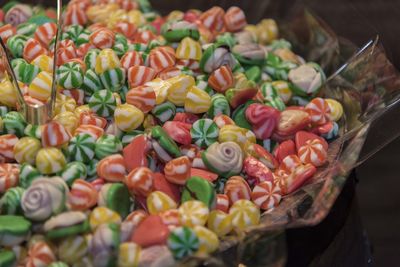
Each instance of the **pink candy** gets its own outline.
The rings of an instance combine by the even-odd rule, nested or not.
[[[254,103],[248,106],[245,113],[247,119],[253,127],[253,131],[257,138],[262,140],[267,139],[271,136],[279,120],[280,113],[277,109],[261,104]]]

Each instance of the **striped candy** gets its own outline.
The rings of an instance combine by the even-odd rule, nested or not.
[[[204,113],[210,109],[211,105],[211,99],[210,95],[206,92],[200,89],[195,86],[191,86],[193,87],[190,87],[186,95],[184,102],[185,111],[188,112],[193,113],[195,114]]]
[[[149,213],[154,215],[170,210],[175,209],[177,208],[177,204],[171,197],[164,193],[160,191],[155,191],[150,193],[147,197],[146,202]]]
[[[192,142],[198,146],[204,148],[208,147],[208,146],[217,141],[219,132],[218,126],[210,119],[198,119],[193,125],[190,131],[191,136],[192,138]]]
[[[45,54],[47,54],[47,50],[35,39],[31,38],[27,40],[23,51],[23,58],[28,62],[30,62],[40,55]]]
[[[9,160],[14,159],[14,148],[17,143],[19,140],[17,136],[13,134],[3,134],[5,135],[0,135],[0,159],[2,158],[11,159]]]
[[[299,148],[298,152],[298,156],[303,163],[305,164],[309,163],[317,167],[322,165],[326,162],[327,158],[327,152],[324,147],[324,146],[321,141],[317,139],[312,139],[314,140],[307,140],[305,144]]]
[[[225,14],[223,20],[224,18],[224,24],[227,31],[234,32],[239,31],[244,28],[247,24],[245,15],[242,9],[238,8],[240,7],[233,6],[228,9]]]
[[[102,88],[102,84],[100,78],[93,69],[88,69],[84,75],[83,77],[83,81],[80,87],[80,88],[84,90],[85,94],[86,95],[90,96],[91,95]]]
[[[244,199],[240,199],[242,200],[239,200],[233,204],[229,211],[229,215],[231,216],[232,224],[233,226],[239,230],[245,230],[247,227],[252,226],[259,224],[260,218],[260,211],[258,207],[252,202],[248,200]]]
[[[171,102],[177,106],[183,106],[185,103],[185,99],[187,95],[189,88],[193,87],[195,83],[195,81],[193,77],[188,75],[182,74],[182,75],[168,79],[166,82],[170,85],[169,88],[167,92],[167,99]]]
[[[104,134],[104,129],[95,125],[87,124],[83,124],[77,127],[75,131],[75,135],[86,133],[88,134],[96,140]]]
[[[100,177],[110,182],[122,182],[126,174],[126,171],[123,157],[119,154],[115,154],[106,157],[99,161],[96,168],[97,174]]]
[[[282,197],[280,187],[276,185],[269,181],[265,181],[256,185],[253,189],[251,196],[252,201],[259,207],[264,210],[269,210],[273,208],[278,205]]]
[[[131,88],[139,86],[144,84],[149,81],[153,80],[156,75],[156,71],[152,68],[143,66],[133,66],[128,69],[128,73],[127,76],[129,84]]]
[[[98,75],[109,69],[119,68],[120,66],[120,61],[118,57],[115,52],[111,49],[104,49],[97,55],[96,60],[95,67],[95,71]],[[89,68],[90,62],[88,64],[85,56],[85,62],[88,66]]]
[[[216,210],[219,210],[223,212],[228,213],[230,205],[229,201],[229,197],[227,195],[223,194],[217,194],[216,197]]]
[[[191,228],[183,226],[184,227],[180,227],[173,229],[168,238],[167,243],[168,247],[176,259],[181,259],[185,257],[189,256],[193,254],[198,250],[200,243],[199,239],[196,234]]]
[[[120,130],[127,132],[132,131],[136,129],[143,123],[144,119],[144,114],[140,109],[135,106],[125,103],[126,104],[119,105],[115,110],[114,115],[114,119],[117,126]]]
[[[31,83],[28,88],[28,91],[29,95],[39,100],[43,101],[47,101],[51,94],[52,78],[52,74],[45,71],[42,71],[35,77]]]
[[[279,170],[283,171],[288,174],[292,173],[296,168],[302,165],[302,163],[298,156],[296,155],[289,155],[284,158],[279,166]]]
[[[96,141],[95,150],[95,154],[97,159],[101,159],[110,155],[115,154],[116,154],[122,151],[122,144],[120,140],[115,136],[110,134],[106,134],[101,137]]]
[[[63,125],[56,121],[52,121],[52,122],[45,124],[43,128],[42,129],[42,135],[41,133],[43,147],[57,147],[62,145],[66,143],[70,140],[70,135]]]
[[[225,96],[221,94],[217,93],[218,94],[214,94],[211,98],[211,106],[208,111],[207,114],[211,119],[220,115],[226,115],[229,117],[231,113],[229,103]]]
[[[50,148],[43,148],[38,151],[36,158],[36,166],[39,171],[43,174],[53,174],[62,170],[66,164],[66,160],[62,152],[58,149],[53,147],[48,147]]]
[[[137,107],[145,113],[151,111],[156,104],[156,95],[152,87],[143,85],[141,86],[135,87],[128,91],[126,95],[126,102]]]
[[[94,138],[88,133],[83,132],[82,129],[76,132],[77,135],[72,138],[68,146],[68,151],[70,159],[71,160],[87,163],[94,157],[95,142],[95,138]]]
[[[1,163],[0,166],[0,193],[4,193],[10,188],[14,187],[18,185],[19,178],[19,174],[20,170],[19,171],[19,166],[15,164],[5,163]]]
[[[6,24],[0,27],[0,37],[3,41],[5,44],[8,40],[8,39],[16,34],[16,29],[10,24]]]
[[[251,198],[251,190],[247,182],[240,176],[234,176],[229,178],[225,185],[224,190],[224,194],[228,197],[230,205],[231,205],[238,201],[242,199],[250,200]]]
[[[90,43],[100,49],[112,48],[114,44],[115,39],[115,35],[114,32],[106,28],[100,28],[92,33],[89,37],[89,39]]]
[[[138,266],[140,257],[141,255],[141,250],[142,250],[140,246],[133,242],[124,242],[119,245],[118,256],[118,262],[117,266],[122,267],[127,267]],[[129,2],[132,3],[136,3],[134,2]]]
[[[63,88],[68,89],[79,88],[83,82],[83,71],[79,63],[73,62],[69,62],[60,66],[57,70],[57,74],[58,84],[62,86]]]
[[[220,210],[214,210],[210,212],[207,223],[207,227],[217,235],[217,236],[222,237],[231,232],[232,228],[231,216],[228,214]]]
[[[121,219],[120,215],[116,212],[104,206],[97,206],[91,213],[89,219],[89,223],[91,227],[92,231],[94,231],[97,227],[101,225],[101,224],[114,223],[120,224],[121,223]]]
[[[34,59],[31,63],[33,65],[37,66],[41,71],[45,71],[50,73],[53,72],[53,58],[49,56],[45,55],[40,55]],[[26,82],[29,83],[31,82]]]
[[[106,117],[112,116],[116,107],[116,100],[114,96],[110,90],[100,90],[95,92],[90,98],[88,103],[91,110],[98,114],[99,116]]]
[[[23,137],[16,143],[13,150],[15,159],[17,162],[21,164],[25,162],[34,165],[35,163],[36,154],[41,147],[40,141],[38,139],[31,137]]]
[[[127,38],[129,39],[133,39],[136,31],[136,26],[132,23],[125,21],[121,21],[117,22],[114,28],[115,31],[122,34]]]
[[[7,41],[7,45],[12,55],[16,58],[20,58],[22,57],[24,48],[26,43],[28,39],[29,38],[23,35],[18,34],[11,36]]]
[[[186,180],[190,178],[190,171],[191,163],[188,157],[187,156],[183,156],[178,158],[173,159],[168,162],[167,163],[164,168],[165,177],[168,181],[172,183],[181,185],[185,184]]]
[[[313,123],[317,125],[322,125],[330,121],[330,107],[328,103],[322,98],[317,97],[313,99],[306,105],[305,109],[308,113],[310,116],[312,124]]]
[[[88,69],[90,69],[94,70],[96,66],[97,58],[101,50],[93,48],[95,49],[91,49],[85,54],[84,59],[84,61]]]
[[[235,122],[228,116],[224,114],[219,115],[215,116],[213,120],[217,125],[220,129],[225,126],[228,125],[235,125]]]
[[[228,89],[234,86],[234,78],[231,69],[228,65],[224,65],[212,72],[208,79],[209,84],[214,90],[218,92],[223,93]]]
[[[82,125],[94,125],[100,127],[104,129],[105,128],[107,124],[107,120],[105,118],[98,116],[90,110],[91,111],[85,111],[81,113],[79,119],[79,123]]]
[[[26,267],[42,267],[47,266],[51,263],[55,261],[56,261],[56,257],[50,246],[44,241],[39,241],[35,243],[29,248],[28,255],[26,265]]]
[[[125,178],[124,182],[128,188],[130,192],[134,193],[133,194],[146,197],[147,196],[152,192],[154,179],[153,173],[149,168],[145,167],[139,167],[134,169],[125,177]]]
[[[199,19],[200,19],[201,23],[208,29],[213,32],[216,31],[220,31],[224,25],[224,23],[223,19],[225,14],[224,10],[221,7],[215,6],[202,13]]]
[[[189,37],[184,37],[186,38],[182,39],[177,48],[175,54],[177,59],[189,59],[196,60],[196,61],[200,60],[202,55],[202,51],[200,43],[196,41]]]
[[[83,258],[87,255],[88,251],[89,241],[85,236],[77,235],[73,235],[71,236],[63,237],[59,243],[57,253],[58,251],[58,258],[63,262],[55,262],[47,267],[61,267],[70,266],[76,263],[80,264],[84,264]],[[79,214],[81,213],[76,213]]]
[[[175,63],[175,53],[173,49],[169,47],[158,47],[153,49],[152,49],[149,54],[149,66],[155,70],[157,72],[158,72],[166,68],[174,65]]]
[[[44,47],[48,47],[49,44],[51,40],[55,37],[57,30],[57,26],[55,23],[51,22],[47,22],[39,26],[36,30],[34,35],[35,39],[39,41]]]
[[[115,68],[113,69],[109,69],[100,74],[100,79],[102,84],[105,89],[115,92],[119,91],[125,83],[125,70],[122,68]]]
[[[209,210],[207,206],[202,202],[197,200],[190,200],[181,204],[179,208],[178,209],[181,216],[181,220],[182,224],[189,227],[193,227],[196,225],[205,225],[206,222],[209,214]]]
[[[57,66],[59,66],[67,62],[72,59],[77,57],[76,48],[75,44],[70,40],[61,40],[57,52]]]
[[[256,137],[261,140],[268,139],[272,134],[279,122],[280,117],[280,113],[277,109],[261,104],[254,103],[248,106],[245,112],[246,120],[252,125],[252,129]]]
[[[70,4],[68,6],[64,16],[64,21],[63,21],[65,25],[73,25],[75,24],[84,25],[87,23],[88,19],[85,10],[79,5],[81,4]]]
[[[126,70],[127,70],[131,67],[141,65],[143,65],[143,59],[141,55],[136,51],[128,51],[122,56],[121,61],[121,66]]]

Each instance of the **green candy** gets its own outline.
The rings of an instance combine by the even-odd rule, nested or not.
[[[113,48],[112,48],[119,57],[123,56],[128,50],[129,48],[128,42],[125,36],[119,33],[118,32],[115,36],[115,40]]]
[[[68,264],[64,263],[65,262],[57,261],[59,262],[54,262],[47,266],[48,267],[69,267]]]
[[[19,186],[20,186],[25,189],[29,187],[34,180],[40,177],[41,177],[41,173],[34,167],[31,165],[27,163],[23,163],[20,168],[19,179]]]
[[[270,47],[272,51],[273,51],[277,49],[287,49],[291,50],[292,49],[292,45],[287,41],[284,39],[278,39],[280,40],[275,40],[269,45],[269,49]]]
[[[96,159],[92,159],[87,165],[87,175],[89,179],[96,178],[97,178],[97,170],[96,168],[99,161]]]
[[[21,207],[21,200],[24,189],[20,187],[14,187],[7,190],[0,200],[0,208],[1,214],[16,215],[22,215],[23,211]]]
[[[168,22],[163,25],[161,29],[161,32],[164,38],[169,42],[179,42],[186,37],[189,37],[195,40],[199,40],[200,36],[199,29],[198,31],[197,27],[192,27],[193,24],[189,22],[185,21],[171,21],[173,22]]]
[[[22,58],[14,58],[16,59],[12,59],[11,62],[11,66],[13,69],[20,64],[28,64],[28,62]]]
[[[71,40],[78,46],[82,44],[90,42],[89,41],[90,30],[85,29],[80,25],[70,25],[65,31],[63,34],[63,39],[69,39]]]
[[[18,80],[24,83],[29,84],[31,83],[33,79],[37,76],[40,71],[40,68],[37,66],[27,63],[23,63],[21,62],[13,68],[15,74],[17,79]]]
[[[129,45],[129,49],[127,50],[132,51],[143,52],[147,50],[147,45],[142,43],[133,43]]]
[[[6,5],[5,3],[4,6],[3,5],[2,9],[5,15],[12,7],[13,7],[18,4],[19,4],[19,1],[7,1]]]
[[[24,22],[26,23],[19,24],[17,27],[17,34],[18,34],[29,37],[29,36],[33,36],[38,26],[34,23]]]
[[[76,62],[67,62],[59,67],[57,70],[57,74],[58,84],[67,89],[79,88],[83,82],[83,71],[80,64]]]
[[[7,113],[3,118],[4,127],[7,133],[10,134],[14,134],[19,137],[23,137],[24,131],[26,124],[24,117],[19,113],[15,111],[10,111],[12,112]]]
[[[18,35],[11,36],[7,41],[7,45],[11,53],[15,58],[22,57],[24,48],[26,43],[28,39],[29,38],[23,35],[17,34]]]
[[[69,159],[73,161],[77,161],[85,163],[89,163],[93,158],[95,153],[95,145],[96,141],[90,134],[86,133],[82,133],[75,136],[71,139],[67,149],[68,151]]]
[[[143,131],[137,130],[133,130],[133,131],[125,133],[122,137],[121,139],[122,143],[122,144],[124,147],[130,144],[133,139],[138,135],[143,134]]]
[[[45,222],[44,226],[44,230],[46,233],[46,237],[50,239],[59,239],[84,233],[90,231],[90,226],[89,221],[86,214],[82,212],[76,211],[68,211],[63,213],[62,213],[52,217]],[[67,222],[70,218],[73,224]]]
[[[224,95],[217,93],[218,94],[214,94],[211,99],[211,106],[207,113],[208,117],[213,118],[216,116],[223,114],[230,116],[230,106],[228,102],[228,101]]]
[[[169,236],[167,241],[167,245],[175,258],[177,259],[181,259],[185,257],[189,256],[193,254],[198,250],[200,243],[199,239],[195,233],[191,228],[184,226],[178,227],[172,230]]]
[[[122,144],[120,140],[115,136],[110,134],[106,134],[102,136],[96,141],[95,148],[95,152],[96,158],[100,160],[101,159],[105,157],[110,155],[119,153],[122,149]]]
[[[96,60],[100,52],[100,50],[98,49],[90,49],[86,54],[84,58],[84,62],[85,62],[87,68],[95,70]]]
[[[105,90],[100,90],[95,92],[90,98],[88,104],[91,110],[93,111],[100,116],[104,117],[108,117],[112,116],[117,105],[116,100],[112,92],[109,90],[103,89]]]
[[[0,246],[12,246],[17,245],[23,242],[28,236],[30,232],[31,222],[27,220],[22,216],[8,215],[0,215]]]
[[[126,103],[126,95],[127,93],[130,89],[127,84],[128,83],[124,83],[124,84],[121,88],[119,93],[121,98],[122,103]]]
[[[286,106],[282,99],[278,96],[270,96],[265,98],[264,104],[270,106],[279,110],[282,111],[287,108],[286,107]]]
[[[284,61],[277,56],[272,53],[268,53],[265,66],[262,71],[264,71],[275,80],[288,80],[288,74],[290,70],[296,68],[297,66],[296,64],[288,61]]]
[[[58,173],[58,177],[59,175],[70,187],[76,179],[86,179],[87,175],[87,169],[85,164],[81,162],[75,161],[76,162],[71,162],[67,164],[63,170]]]
[[[42,126],[29,124],[25,127],[24,132],[24,134],[30,137],[36,138],[37,139],[41,139]]]
[[[102,186],[99,197],[99,206],[105,206],[115,211],[124,219],[130,212],[132,203],[131,203],[129,191],[125,185],[121,183],[109,183]]]
[[[202,148],[206,148],[207,147],[218,140],[219,130],[217,124],[210,119],[199,119],[193,124],[191,129],[190,132],[192,138],[192,142],[196,144],[198,146]]]
[[[103,88],[100,78],[93,69],[88,69],[84,75],[83,78],[83,83],[82,83],[80,88],[84,90],[85,95],[90,96],[95,92],[98,91]]]
[[[157,125],[158,126],[153,127],[151,131],[151,137],[155,139],[158,143],[167,153],[175,158],[180,157],[181,153],[179,148],[172,138],[166,133],[162,127]]]
[[[216,195],[215,190],[212,184],[208,181],[201,177],[193,176],[187,180],[184,186],[181,198],[181,203],[191,200],[198,200],[202,202],[206,205],[211,209],[216,206]]]
[[[110,69],[105,71],[101,74],[100,75],[100,79],[104,88],[111,91],[116,92],[120,90],[121,88],[125,83],[126,79],[125,74],[125,70],[122,68],[117,68],[113,69]]]
[[[0,106],[0,117],[4,117],[9,111],[8,107],[6,106]]]
[[[260,67],[256,66],[253,66],[249,68],[245,71],[245,74],[248,80],[251,80],[257,83],[260,82],[261,78],[261,74],[262,74]]]
[[[79,36],[77,38],[75,42],[77,46],[79,46],[86,43],[89,43],[89,37],[91,33],[89,30],[85,29],[79,34]]]
[[[154,107],[151,112],[153,115],[163,123],[167,121],[172,119],[175,116],[176,112],[176,106],[172,103],[168,101]]]
[[[45,15],[37,14],[39,15],[35,15],[29,18],[27,22],[29,23],[33,23],[39,26],[49,22],[55,22],[55,20],[50,18]]]
[[[17,258],[15,254],[12,250],[0,250],[0,266],[5,267],[12,267],[16,266],[17,260]]]
[[[145,13],[149,13],[150,12],[153,10],[151,4],[149,0],[137,0],[138,5],[139,3],[139,8],[141,12]]]
[[[255,102],[254,100],[250,100],[243,104],[241,105],[236,108],[232,115],[232,118],[237,126],[251,130],[252,128],[251,124],[250,124],[246,118],[245,112],[248,106]]]
[[[228,46],[231,50],[236,43],[237,43],[232,33],[226,32],[226,33],[218,35],[216,38],[216,44],[219,45],[223,45]]]

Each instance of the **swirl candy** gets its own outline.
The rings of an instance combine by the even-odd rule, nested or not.
[[[131,88],[133,88],[144,84],[154,79],[156,75],[156,71],[152,68],[143,66],[131,66],[127,71],[127,79]]]
[[[14,158],[14,148],[16,144],[17,144],[19,140],[18,137],[13,134],[6,134],[0,136],[0,156],[1,158],[10,159],[10,160]]]
[[[181,204],[179,208],[178,209],[181,216],[181,221],[183,225],[187,226],[192,227],[196,225],[205,225],[206,222],[209,214],[209,210],[206,205],[202,202],[197,200],[190,200]]]
[[[58,84],[65,88],[66,89],[71,89],[80,87],[83,82],[83,71],[79,63],[73,62],[67,62],[59,67],[57,70]]]
[[[251,190],[248,183],[241,177],[239,176],[231,176],[227,181],[224,188],[224,194],[228,197],[230,205],[234,203],[239,200],[244,199],[250,200],[251,196]]]
[[[88,209],[96,205],[97,203],[97,192],[92,184],[91,184],[87,182],[82,179],[76,179],[72,184],[70,192],[68,196],[68,202],[72,210],[81,210],[83,211]]]
[[[148,210],[150,214],[158,214],[172,209],[176,209],[177,205],[175,201],[166,194],[160,191],[154,191],[148,195],[146,201]]]
[[[233,227],[231,220],[231,216],[228,214],[222,211],[218,210],[214,210],[210,212],[207,223],[207,227],[217,235],[217,236],[222,237],[232,231]]]
[[[173,254],[176,259],[180,259],[190,255],[197,251],[199,247],[200,243],[198,238],[195,232],[190,228],[185,226],[179,227],[174,229],[170,234],[167,241],[167,245]]]
[[[20,139],[19,139],[17,143],[15,145],[13,151],[15,160],[19,163],[23,163],[26,162],[33,165],[35,164],[36,156],[36,155],[41,147],[40,141],[34,138],[30,137],[24,137]]]
[[[43,101],[47,101],[50,96],[51,92],[52,80],[52,75],[46,71],[42,71],[34,78],[28,88],[28,91],[29,95],[39,100]]]
[[[38,170],[43,174],[52,174],[58,172],[62,170],[66,164],[66,160],[64,156],[61,151],[61,150],[58,149],[53,147],[48,147],[50,148],[41,148],[38,152],[36,156],[36,165]]]
[[[206,151],[202,152],[201,156],[203,161],[207,168],[216,173],[222,176],[228,177],[237,174],[242,170],[243,162],[243,154],[241,149],[236,143],[232,142],[225,142],[221,143],[215,142],[208,147]]]
[[[105,89],[113,91],[118,91],[121,89],[125,82],[125,70],[122,68],[115,68],[113,69],[109,69],[100,74],[100,79],[102,84]]]
[[[57,29],[57,25],[56,24],[51,22],[47,22],[37,27],[37,28],[34,35],[35,39],[39,41],[44,47],[47,47],[48,46],[50,42],[56,34]]]
[[[92,33],[89,37],[89,42],[98,48],[101,49],[111,48],[113,46],[115,39],[115,34],[110,30],[106,28],[100,28]]]
[[[252,201],[259,207],[264,210],[269,210],[273,208],[278,205],[282,197],[280,188],[279,186],[274,184],[269,181],[264,181],[255,186],[253,189],[251,196]]]
[[[103,224],[114,223],[119,224],[121,223],[121,219],[120,215],[116,212],[108,208],[103,206],[99,206],[94,209],[91,213],[89,219],[90,226],[92,230],[94,230]]]
[[[152,87],[143,85],[145,86],[141,86],[135,87],[128,91],[126,95],[126,102],[137,107],[145,113],[151,111],[156,104],[156,95]]]
[[[120,62],[118,57],[115,52],[111,49],[104,49],[99,52],[99,53],[96,58],[95,65],[94,69],[96,73],[100,75],[100,74],[109,69],[119,68],[120,66]],[[90,69],[92,65],[91,60],[92,60],[90,57],[86,58],[85,56],[85,62],[87,65]]]
[[[43,128],[42,129],[42,135],[41,133],[43,147],[58,147],[66,143],[70,140],[70,135],[63,125],[55,121],[52,121],[52,122],[45,124]]]
[[[47,50],[36,40],[32,38],[30,38],[26,41],[23,52],[23,57],[26,61],[30,63],[32,61],[37,57],[44,54],[47,54]]]
[[[149,54],[149,60],[148,58],[149,66],[157,72],[158,72],[166,68],[174,65],[175,63],[175,54],[174,50],[169,47],[159,47],[152,49]]]
[[[99,161],[96,168],[98,176],[105,179],[106,180],[112,182],[119,182],[123,180],[125,176],[126,172],[124,161],[123,157],[119,154],[115,154],[106,157]]]
[[[298,155],[301,161],[305,164],[310,163],[316,167],[321,166],[326,162],[327,158],[327,152],[325,148],[324,149],[324,144],[318,139],[313,139],[315,140],[310,140],[306,141],[306,144],[305,144],[298,149]]]
[[[23,188],[19,187],[14,187],[7,190],[0,200],[0,206],[1,214],[8,214],[12,215],[19,214],[17,215],[23,214],[23,212],[21,206],[21,200],[24,190]]]
[[[68,146],[68,150],[70,157],[71,160],[81,161],[85,163],[87,163],[94,157],[95,145],[95,140],[90,134],[84,133],[82,133],[75,136],[71,139],[69,144]]]
[[[317,125],[322,125],[328,122],[329,121],[330,111],[330,107],[328,103],[324,99],[320,98],[314,98],[306,105],[305,110],[309,113],[311,120],[311,122]]]
[[[317,64],[313,63],[307,63],[291,70],[288,75],[288,78],[291,83],[291,87],[292,91],[300,96],[305,96],[315,94],[320,88],[325,79],[325,75],[321,69]]]
[[[6,114],[3,118],[4,128],[8,134],[10,134],[18,136],[22,136],[25,128],[26,124],[24,117],[19,113],[14,111],[11,111]],[[8,135],[6,139],[10,139]],[[15,144],[15,141],[11,143]]]
[[[90,97],[89,102],[89,106],[91,110],[92,110],[100,116],[105,117],[113,116],[112,115],[116,107],[116,100],[111,91],[104,89],[106,90],[101,90],[97,91]]]
[[[200,147],[204,148],[209,146],[213,143],[217,141],[219,132],[219,129],[217,125],[210,119],[200,119],[195,122],[192,127],[190,131],[192,139],[193,142]]]
[[[63,239],[60,243],[58,247],[58,255],[59,259],[68,264],[73,264],[80,261],[87,253],[88,251],[88,242],[86,238],[82,236],[78,235],[75,236],[70,236]]]
[[[260,210],[255,204],[248,200],[243,199],[235,202],[232,206],[229,211],[229,214],[231,217],[233,227],[239,230],[245,230],[247,227],[256,225],[259,223],[260,217]]]
[[[187,92],[184,102],[184,107],[186,112],[195,113],[193,114],[203,113],[208,111],[211,105],[211,98],[208,93],[200,89],[195,86],[191,86]]]
[[[153,173],[149,168],[145,167],[140,167],[133,169],[125,178],[124,182],[130,191],[136,195],[142,196],[146,197],[147,196],[152,192],[154,180]]]
[[[203,226],[196,225],[193,229],[199,239],[199,248],[197,254],[203,254],[207,255],[217,250],[219,246],[219,240],[217,235],[212,231]]]
[[[122,146],[121,142],[116,136],[112,135],[108,134],[110,135],[104,135],[101,137],[96,141],[95,150],[95,154],[98,159],[101,159],[109,155],[118,153],[122,150]]]
[[[44,241],[39,241],[35,243],[29,248],[28,255],[26,265],[28,267],[38,267],[47,266],[51,263],[55,261],[56,261],[56,257],[50,246]]]

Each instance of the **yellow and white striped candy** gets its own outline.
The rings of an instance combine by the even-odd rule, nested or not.
[[[134,10],[129,11],[127,15],[128,17],[128,22],[132,23],[136,26],[138,27],[146,23],[146,19],[143,15],[139,10],[134,9]]]
[[[119,249],[118,263],[117,267],[134,267],[138,266],[141,249],[141,247],[135,243],[133,242],[125,242],[120,244]]]
[[[247,129],[234,125],[225,125],[220,129],[219,134],[219,139],[218,139],[220,143],[230,141],[232,141],[238,144],[243,150],[248,145],[245,145],[249,142],[252,143],[256,143],[256,137],[253,132]]]
[[[20,139],[19,139],[17,143],[15,144],[14,149],[14,157],[17,162],[21,164],[25,162],[35,166],[36,156],[41,147],[41,143],[38,139],[31,137],[24,137]]]
[[[40,55],[34,59],[31,63],[32,64],[38,67],[41,71],[45,71],[51,73],[53,72],[53,58],[50,57],[46,55]]]
[[[157,78],[149,82],[145,83],[145,85],[151,87],[154,91],[156,95],[156,105],[162,104],[166,100],[169,88],[170,88],[171,84],[167,81],[165,81],[159,78]]]
[[[197,254],[203,255],[205,254],[209,254],[217,250],[219,246],[219,240],[217,235],[212,231],[203,226],[197,225],[193,227],[193,229],[197,236],[199,240],[199,248],[197,252]]]
[[[184,37],[186,38],[182,39],[176,50],[176,58],[181,59],[187,59],[200,60],[202,56],[202,51],[200,43],[196,41],[189,37]]]
[[[67,112],[65,111],[73,112],[76,108],[77,105],[75,99],[72,98],[72,97],[62,94],[57,94],[54,113],[56,115],[62,112]]]
[[[167,95],[167,99],[171,102],[177,106],[183,106],[185,101],[188,89],[195,85],[195,81],[193,77],[188,75],[182,74],[180,75],[169,79],[166,81],[170,84]]]
[[[164,211],[177,208],[177,203],[170,197],[166,194],[160,191],[155,191],[151,193],[147,197],[146,201],[148,210],[150,214],[157,214]]]
[[[78,119],[82,113],[85,112],[89,112],[91,111],[90,107],[86,104],[84,105],[78,106],[74,111],[74,113],[77,117]]]
[[[232,231],[233,227],[231,221],[230,215],[220,210],[214,210],[210,212],[207,223],[207,227],[217,235],[217,236],[222,237]]]
[[[78,236],[73,236],[67,237],[62,239],[58,247],[58,256],[60,260],[66,263],[71,265],[79,261],[80,260],[87,254],[88,250],[88,244],[86,238],[82,236],[76,235]]]
[[[112,69],[119,68],[120,66],[120,61],[114,50],[110,49],[103,49],[96,58],[95,71],[97,74],[101,74],[107,70]]]
[[[94,209],[90,215],[89,219],[89,223],[92,230],[96,229],[100,224],[107,223],[115,223],[119,224],[121,223],[121,219],[120,215],[116,212],[108,208],[103,206],[99,206]]]
[[[206,221],[207,221],[209,213],[209,209],[208,208],[203,202],[196,200],[190,200],[181,204],[179,208],[178,209],[181,219],[182,224],[189,227],[193,227],[196,225],[205,225]]]
[[[260,220],[260,211],[258,207],[252,202],[248,200],[244,199],[243,199],[236,201],[232,206],[229,211],[230,217],[231,215],[232,224],[236,229],[241,230],[245,230],[247,227],[251,226],[258,225]]]
[[[195,113],[193,114],[203,113],[207,112],[211,106],[211,98],[209,94],[203,90],[202,90],[195,86],[192,86],[188,91],[184,103],[184,107],[186,112]]]
[[[274,81],[273,83],[272,81],[272,86],[275,88],[278,95],[282,100],[285,104],[288,103],[292,96],[292,92],[289,87],[289,84],[285,81]]]
[[[35,77],[31,83],[28,88],[28,92],[30,96],[42,101],[47,101],[51,94],[52,80],[52,74],[48,72],[44,71],[42,71]]]
[[[118,128],[123,131],[130,131],[134,130],[140,126],[143,122],[144,118],[144,114],[141,110],[134,106],[126,103],[121,105],[117,106],[114,112],[114,116],[115,122]]]
[[[61,112],[54,117],[54,120],[58,122],[66,128],[72,136],[74,133],[76,128],[78,127],[79,123],[78,117],[72,112],[68,111],[63,111],[65,112]]]
[[[325,99],[326,103],[327,102],[330,109],[330,111],[329,116],[332,121],[337,121],[342,117],[343,113],[343,106],[337,101],[333,99]]]
[[[66,164],[66,160],[61,150],[53,147],[48,147],[50,148],[41,148],[38,152],[36,156],[36,166],[39,171],[43,174],[53,174],[60,171],[64,168]]]
[[[5,105],[9,107],[15,107],[17,102],[17,94],[16,90],[13,85],[9,80],[8,78],[3,78],[3,79],[0,83],[0,104]]]

